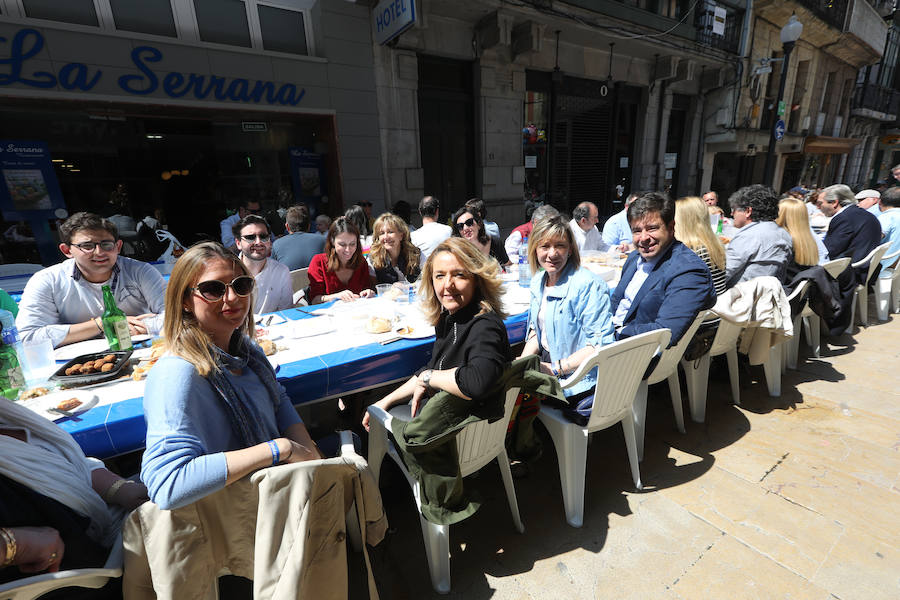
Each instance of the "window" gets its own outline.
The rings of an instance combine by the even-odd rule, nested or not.
[[[259,21],[263,47],[267,50],[306,55],[308,52],[304,20],[304,16],[302,12],[262,5],[258,5]]]
[[[27,17],[45,19],[83,25],[98,26],[98,19],[93,0],[22,0],[24,10]]]
[[[116,29],[172,37],[177,37],[170,0],[109,0]]]
[[[194,4],[200,39],[206,41],[244,47],[251,47],[250,33],[248,24],[245,3],[241,0],[193,0]]]

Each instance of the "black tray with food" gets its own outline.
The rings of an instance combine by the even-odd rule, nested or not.
[[[49,379],[63,385],[84,385],[98,383],[114,379],[120,376],[122,371],[127,364],[133,352],[133,348],[125,351],[108,351],[85,354],[72,359],[59,368]]]

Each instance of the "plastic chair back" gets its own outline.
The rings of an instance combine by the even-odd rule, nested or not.
[[[304,268],[291,271],[291,275],[292,291],[295,293],[308,287],[309,285],[308,268]]]
[[[822,265],[825,270],[831,277],[836,279],[850,264],[852,258],[846,257],[828,261]]]
[[[508,425],[520,388],[514,387],[507,390],[504,408],[504,417],[492,423],[485,421],[478,421],[467,426],[457,435],[456,440],[461,473],[464,477],[480,469],[496,457],[504,446]]]
[[[656,366],[651,374],[647,378],[647,384],[654,384],[662,381],[668,378],[677,367],[679,362],[683,356],[701,323],[706,319],[706,310],[699,313],[677,344],[662,351],[661,356]]]
[[[868,265],[867,275],[864,281],[861,285],[867,285],[871,279],[874,272],[879,265],[882,258],[885,253],[890,247],[892,243],[890,242],[886,242],[876,247],[863,259],[850,265],[854,268],[860,268]]]
[[[5,277],[21,275],[28,275],[36,273],[44,268],[42,264],[20,263],[13,263],[0,265],[0,277]]]
[[[671,334],[669,329],[660,329],[635,336],[600,348],[588,359],[568,378],[562,382],[563,387],[570,386],[579,380],[594,367],[598,367],[598,375],[595,391],[593,407],[587,428],[591,430],[601,429],[622,420],[624,414],[630,414],[637,391],[649,363],[653,356],[668,345]]]

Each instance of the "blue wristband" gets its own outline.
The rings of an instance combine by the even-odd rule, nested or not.
[[[272,463],[273,466],[277,465],[280,461],[280,452],[278,448],[277,443],[273,440],[266,442],[269,446],[272,453],[273,460]]]

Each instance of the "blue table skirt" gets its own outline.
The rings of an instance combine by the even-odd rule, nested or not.
[[[356,392],[408,377],[428,362],[431,356],[434,337],[416,340],[402,340],[386,345],[375,343],[280,365],[276,376],[296,406],[322,399]],[[58,424],[73,436],[88,456],[106,458],[142,449],[145,443],[146,429],[143,413],[142,398],[130,398],[108,405],[97,407],[74,418],[63,419]],[[527,323],[527,312],[506,319],[505,323],[511,344],[522,342],[525,338]],[[310,318],[307,314],[294,308],[278,313],[289,319]]]

